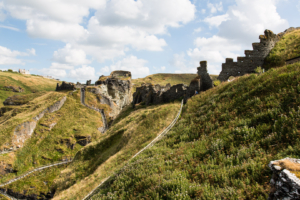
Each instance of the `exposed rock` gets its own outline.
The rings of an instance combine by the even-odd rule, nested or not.
[[[60,109],[64,104],[66,100],[66,96],[59,101],[58,101],[51,106],[44,110],[32,119],[32,120],[24,122],[19,125],[15,128],[14,133],[12,138],[11,147],[13,149],[22,148],[26,140],[30,138],[36,127],[38,121],[43,117],[45,113],[51,113],[56,111]],[[1,150],[0,152],[1,154]]]
[[[65,152],[62,148],[58,147],[56,147],[55,150],[62,154],[66,153]]]
[[[54,122],[50,124],[41,123],[41,125],[48,128],[48,131],[51,131],[53,127],[58,123],[56,122]]]
[[[89,136],[85,136],[79,135],[74,137],[76,138],[78,144],[82,145],[80,146],[85,146],[91,142],[91,136],[87,135]]]
[[[279,164],[281,162],[289,162],[289,166],[295,165],[298,169],[300,165],[300,159],[285,158],[285,159],[273,161],[270,162],[269,166],[273,173],[270,183],[271,187],[268,200],[286,199],[293,200],[300,199],[300,180],[296,175],[292,173],[287,169],[283,169]]]
[[[65,90],[75,90],[76,88],[74,83],[68,83],[64,81],[63,81],[61,85],[58,83],[57,84],[56,91]]]
[[[18,86],[4,86],[4,88],[10,89],[14,92],[24,92],[24,89]]]
[[[125,71],[113,71],[109,77],[100,76],[100,77],[98,81],[97,80],[95,84],[97,87],[97,89],[93,89],[87,88],[87,90],[96,94],[100,96],[100,102],[109,105],[112,109],[113,112],[109,115],[113,118],[114,118],[119,114],[123,107],[124,107],[132,102],[131,85],[131,72]]]
[[[3,105],[9,106],[10,105],[22,105],[28,103],[28,101],[20,101],[20,96],[16,95],[9,97],[6,99],[5,100],[3,103]]]

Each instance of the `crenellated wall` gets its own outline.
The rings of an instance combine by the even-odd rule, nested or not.
[[[266,57],[275,45],[280,39],[282,36],[277,35],[273,33],[273,32],[269,30],[265,30],[264,35],[259,35],[260,43],[254,43],[252,44],[253,50],[245,50],[245,57],[237,57],[237,62],[234,62],[232,58],[226,58],[226,62],[222,64],[222,70],[218,78],[218,79],[222,81],[226,81],[231,76],[242,76],[248,73],[254,73],[256,68],[263,65],[265,57]]]

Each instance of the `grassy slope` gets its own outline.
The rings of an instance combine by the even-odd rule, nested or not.
[[[282,39],[277,43],[265,60],[264,68],[269,69],[272,67],[280,67],[284,65],[285,64],[285,60],[300,56],[300,30],[296,30],[296,31],[291,32],[284,35]]]
[[[129,159],[137,152],[144,147],[164,129],[175,117],[180,107],[180,102],[156,106],[152,106],[145,108],[142,106],[137,106],[137,110],[133,110],[129,105],[121,114],[122,117],[105,133],[105,138],[88,146],[77,153],[75,161],[66,169],[61,173],[60,177],[55,180],[57,193],[54,199],[81,199],[100,183],[105,178],[113,173],[117,169],[121,168],[125,163]]]
[[[13,165],[14,169],[18,170],[18,174],[9,174],[0,180],[2,183],[12,178],[17,175],[21,175],[27,171],[42,165],[61,160],[63,156],[74,156],[76,152],[82,148],[77,142],[73,150],[69,149],[66,141],[70,141],[72,143],[76,142],[75,135],[85,136],[89,135],[92,136],[92,141],[98,141],[103,135],[96,129],[102,125],[101,115],[97,112],[89,109],[81,105],[78,91],[68,96],[64,105],[60,110],[50,114],[46,114],[40,121],[32,137],[27,141],[25,146],[16,152],[0,156],[0,162],[4,161]],[[7,187],[17,192],[22,192],[27,189],[27,194],[36,194],[49,192],[52,188],[52,182],[64,167],[65,166],[58,167],[38,173],[37,176],[31,176],[16,182]],[[43,124],[50,124],[54,122],[58,122],[50,132],[47,127],[40,125]],[[68,93],[50,92],[48,98],[57,95],[64,96]],[[46,102],[39,101],[40,105]],[[34,105],[38,104],[35,102],[30,102]],[[47,182],[46,186],[44,182]]]
[[[299,137],[300,119],[300,88],[298,84],[300,80],[300,63],[281,68],[272,69],[258,77],[254,74],[241,77],[231,82],[222,84],[197,96],[192,97],[184,108],[183,115],[167,137],[135,159],[128,169],[116,177],[97,194],[93,199],[191,199],[195,198],[204,199],[267,199],[269,191],[269,183],[272,173],[267,164],[272,160],[281,159],[285,157],[300,157],[300,141]]]
[[[33,91],[54,91],[58,82],[61,82],[51,79],[47,79],[42,77],[30,75],[25,75],[17,73],[9,72],[0,72],[0,107],[4,106],[3,105],[2,102],[8,97],[14,95],[18,95],[31,93]],[[25,92],[21,93],[17,93],[10,91],[6,91],[3,87],[6,86],[19,86],[23,88]]]

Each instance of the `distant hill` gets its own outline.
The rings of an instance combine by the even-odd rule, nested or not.
[[[4,106],[3,105],[3,102],[7,97],[15,95],[22,95],[31,93],[35,92],[46,91],[54,91],[57,83],[61,82],[56,80],[44,78],[40,76],[32,75],[26,75],[15,72],[1,72],[0,70],[0,107]],[[25,92],[18,93],[20,92],[14,92],[10,89],[4,87],[9,86],[20,87],[25,90],[23,91]]]
[[[165,85],[169,83],[172,85],[180,84],[182,83],[188,86],[190,85],[191,80],[198,76],[196,75],[198,74],[176,74],[164,73],[161,73],[157,74],[153,74],[148,76],[144,78],[133,79],[132,82],[134,84],[133,87],[133,91],[135,91],[135,88],[139,87],[144,83],[150,83],[154,85],[158,84],[163,85]],[[212,79],[215,80],[217,76],[217,75],[211,75]]]

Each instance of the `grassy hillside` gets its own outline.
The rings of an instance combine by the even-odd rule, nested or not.
[[[269,183],[272,173],[267,164],[272,160],[281,159],[285,157],[300,157],[300,142],[299,138],[300,118],[300,88],[298,84],[300,80],[300,63],[270,70],[266,73],[258,76],[254,74],[237,78],[231,82],[224,82],[217,87],[195,96],[190,99],[185,107],[181,118],[166,138],[133,160],[129,168],[122,172],[103,187],[92,199],[236,199],[267,199],[269,191]]]
[[[275,46],[271,51],[269,55],[266,57],[264,67],[265,69],[269,69],[273,67],[280,67],[284,65],[286,60],[296,57],[300,56],[300,30],[295,30],[295,31],[285,34],[282,38]]]
[[[83,147],[79,141],[90,135],[92,142],[100,139],[103,135],[97,129],[102,126],[102,121],[100,113],[92,110],[81,105],[80,100],[80,91],[73,92],[75,93],[65,92],[50,92],[20,107],[21,111],[24,106],[27,110],[14,116],[0,127],[1,131],[0,138],[1,143],[5,142],[5,135],[8,131],[2,131],[3,127],[5,129],[13,128],[21,121],[19,115],[31,118],[39,112],[55,102],[57,97],[61,97],[67,95],[67,100],[61,109],[53,113],[46,114],[39,122],[31,138],[26,143],[24,147],[14,152],[6,154],[0,156],[0,163],[4,162],[11,165],[17,173],[8,174],[4,177],[1,177],[0,182],[4,182],[14,177],[22,174],[36,167],[62,160],[63,155],[72,157]],[[45,194],[53,189],[53,181],[65,166],[59,166],[36,174],[11,184],[7,188],[11,189],[16,192],[22,193],[26,190],[28,194],[38,194],[43,193]],[[57,123],[50,131],[49,125],[53,123]],[[14,111],[11,111],[4,114],[9,115]]]
[[[182,83],[188,85],[190,84],[191,80],[195,78],[198,75],[196,74],[175,74],[159,73],[161,74],[156,74],[150,75],[144,78],[133,79],[132,82],[134,84],[133,87],[133,92],[135,92],[136,88],[136,87],[140,87],[143,83],[150,83],[154,85],[158,84],[163,85],[165,85],[169,83],[172,85],[174,85]]]
[[[180,107],[180,103],[178,102],[156,106],[150,106],[146,108],[143,106],[139,106],[134,110],[129,106],[122,112],[121,117],[105,134],[105,137],[98,141],[86,147],[76,154],[74,162],[66,169],[62,171],[59,178],[54,180],[56,187],[57,193],[54,199],[81,199],[101,182],[106,177],[114,173],[115,170],[119,169],[137,152],[144,147],[162,131],[175,117]]]
[[[4,106],[3,105],[2,103],[7,97],[15,95],[27,94],[29,93],[41,91],[54,91],[58,82],[61,82],[51,79],[49,79],[38,76],[32,75],[25,75],[14,72],[0,72],[0,107]],[[20,93],[16,93],[3,87],[6,86],[18,86],[24,89],[24,92]]]

